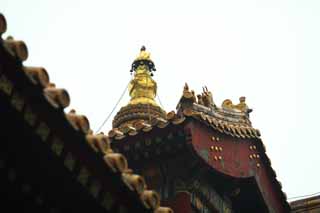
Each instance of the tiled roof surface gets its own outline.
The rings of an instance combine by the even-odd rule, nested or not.
[[[150,131],[154,128],[164,128],[168,125],[171,124],[175,125],[183,123],[187,118],[192,118],[204,123],[211,128],[220,132],[221,133],[229,135],[233,137],[244,138],[259,138],[260,134],[259,130],[255,129],[248,125],[234,123],[218,119],[214,117],[198,111],[186,109],[183,113],[178,115],[173,111],[168,113],[166,119],[161,118],[153,119],[151,123],[145,121],[141,121],[137,122],[133,125],[128,125],[121,128],[115,128],[109,131],[108,137],[118,140],[122,139],[127,136],[133,136],[141,132],[146,132]]]
[[[24,107],[24,97],[15,92],[15,87],[20,88],[27,85],[17,85],[12,76],[16,74],[20,78],[25,78],[28,82],[40,95],[39,97],[32,97],[33,100],[45,99],[48,104],[48,108],[40,109],[43,111],[50,111],[54,110],[63,113],[65,117],[63,122],[67,125],[71,125],[76,134],[83,138],[91,148],[91,150],[99,155],[104,163],[106,168],[112,171],[116,174],[121,174],[117,176],[120,180],[129,190],[134,192],[140,203],[148,210],[155,212],[173,212],[168,208],[159,206],[160,199],[156,192],[147,189],[143,177],[132,173],[128,166],[126,158],[122,154],[116,153],[110,148],[109,138],[102,134],[94,135],[90,129],[89,120],[83,115],[77,115],[74,109],[68,113],[64,113],[63,109],[69,106],[70,100],[68,92],[64,89],[58,88],[52,83],[50,83],[49,76],[46,70],[40,67],[24,67],[21,62],[28,58],[28,53],[27,48],[24,42],[15,40],[11,36],[4,40],[0,37],[0,47],[12,62],[13,66],[9,78],[5,75],[1,75],[1,71],[6,72],[1,63],[0,72],[0,91],[11,98],[12,105],[18,110],[27,110],[27,107]],[[49,133],[49,128],[50,124],[47,120],[47,124],[43,123],[37,129],[41,137],[45,140]],[[0,13],[0,36],[6,31],[6,21],[3,15]],[[37,115],[37,110],[30,114],[25,113],[25,115],[33,115],[25,119],[30,125],[34,124],[34,120]],[[74,144],[78,139],[78,137],[71,140]],[[33,93],[28,95],[35,96]],[[56,121],[51,120],[52,124]]]
[[[113,129],[109,131],[108,135],[110,139],[114,142],[129,138],[131,137],[158,129],[168,128],[168,131],[170,131],[170,125],[181,125],[185,124],[189,120],[194,120],[202,123],[210,128],[223,134],[229,135],[233,137],[241,138],[254,139],[257,144],[259,144],[262,149],[261,151],[264,157],[262,158],[264,161],[269,174],[274,183],[275,187],[279,193],[281,199],[286,209],[290,209],[289,205],[287,201],[287,196],[282,190],[282,184],[277,180],[277,176],[271,165],[271,162],[267,155],[265,146],[260,138],[260,134],[259,130],[253,128],[248,124],[233,122],[222,120],[217,119],[217,118],[207,114],[190,109],[184,109],[181,113],[177,114],[176,112],[172,111],[167,114],[166,119],[159,118],[152,120],[151,124],[143,121],[138,122],[134,125],[124,127],[120,129]]]
[[[151,123],[147,121],[139,121],[129,125],[118,128],[114,128],[109,132],[109,136],[117,139],[121,139],[127,135],[134,135],[141,131],[149,131],[153,128],[157,127],[162,128],[171,123],[175,124],[181,122],[187,118],[191,117],[205,123],[210,127],[224,134],[239,138],[259,138],[260,134],[259,130],[252,127],[249,117],[247,112],[243,112],[238,110],[219,108],[215,106],[210,107],[199,104],[195,102],[195,97],[189,92],[184,91],[184,92],[178,105],[178,115],[176,115],[174,111],[168,113],[166,118],[160,118],[152,119]],[[133,111],[132,115],[133,117],[135,113]]]
[[[320,196],[312,196],[314,197],[310,197],[299,200],[294,201],[290,203],[290,205],[293,213],[294,212],[312,212],[317,213],[315,212],[320,212]]]

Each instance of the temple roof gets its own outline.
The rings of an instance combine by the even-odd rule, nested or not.
[[[311,197],[306,198],[298,200],[297,200],[290,202],[290,207],[291,205],[292,212],[319,212],[320,210],[320,196],[313,196]]]
[[[211,93],[205,87],[203,94],[198,96],[198,101],[193,91],[189,91],[187,83],[184,88],[183,93],[177,107],[177,112],[173,111],[169,112],[165,117],[161,116],[153,117],[152,121],[144,120],[140,120],[128,125],[123,125],[119,128],[114,128],[110,131],[109,136],[113,136],[118,135],[118,139],[124,137],[127,135],[133,135],[138,134],[139,131],[147,131],[157,127],[161,128],[171,123],[178,123],[184,120],[188,117],[190,117],[204,123],[211,128],[224,134],[239,138],[260,138],[260,131],[252,127],[251,122],[249,119],[249,114],[252,110],[247,107],[244,96],[240,98],[240,104],[235,105],[228,99],[223,102],[222,107],[218,107],[214,104]],[[120,110],[120,112],[124,110]]]
[[[280,196],[282,201],[287,208],[289,208],[286,195],[282,190],[282,184],[278,179],[275,171],[271,165],[271,161],[266,153],[266,149],[264,144],[260,137],[259,131],[254,129],[250,127],[241,128],[237,128],[232,125],[229,130],[227,127],[223,127],[218,123],[212,122],[210,121],[214,119],[209,116],[202,113],[196,113],[186,110],[184,110],[182,114],[177,114],[176,112],[172,111],[167,114],[166,119],[158,118],[159,119],[154,119],[152,125],[144,122],[139,122],[134,126],[127,126],[120,129],[113,129],[109,131],[108,135],[114,145],[118,147],[122,144],[128,144],[127,141],[131,141],[140,136],[149,138],[156,137],[157,132],[162,129],[166,131],[166,135],[170,135],[171,131],[175,131],[174,126],[185,126],[189,122],[199,122],[208,127],[223,134],[240,139],[244,139],[253,140],[256,145],[261,148],[261,155],[264,155],[261,158],[265,163],[269,176],[273,181],[274,185]],[[215,140],[220,140],[219,138],[215,138]],[[163,132],[160,134],[164,134]]]
[[[235,105],[229,100],[224,101],[221,107],[216,106],[212,99],[211,93],[205,87],[203,94],[197,98],[195,96],[193,91],[189,91],[187,84],[184,88],[183,93],[177,107],[177,111],[168,112],[165,118],[160,118],[160,117],[153,119],[151,123],[143,121],[136,122],[134,125],[125,125],[120,128],[114,128],[109,131],[108,135],[114,145],[115,146],[119,147],[129,141],[135,140],[135,138],[148,137],[149,139],[156,136],[158,130],[163,129],[169,136],[171,131],[175,131],[174,126],[185,126],[189,122],[196,122],[202,124],[208,128],[227,136],[237,138],[245,143],[246,141],[251,142],[261,148],[260,152],[262,156],[260,160],[263,160],[270,178],[274,182],[274,186],[280,197],[282,202],[286,209],[290,208],[286,200],[286,195],[282,190],[282,184],[277,180],[277,176],[271,165],[271,162],[266,153],[266,149],[260,137],[260,130],[253,128],[249,118],[249,114],[252,110],[246,105],[244,96],[240,98],[240,104]],[[162,130],[161,134],[165,134]],[[219,138],[214,139],[219,141]]]
[[[24,118],[26,123],[32,127],[37,135],[47,144],[49,149],[52,149],[56,156],[62,159],[69,157],[63,150],[69,147],[88,147],[88,158],[84,154],[80,157],[83,161],[83,168],[87,167],[88,162],[98,165],[104,165],[103,170],[110,171],[110,177],[113,181],[113,187],[119,187],[119,191],[124,194],[129,192],[134,194],[133,202],[138,206],[142,206],[144,212],[172,212],[171,208],[159,207],[160,199],[156,192],[148,190],[143,178],[135,174],[128,168],[128,164],[126,158],[122,154],[116,153],[111,149],[109,139],[106,135],[102,134],[95,135],[90,128],[89,121],[86,116],[77,114],[75,110],[65,113],[64,110],[70,103],[70,97],[67,91],[61,88],[57,88],[54,84],[50,82],[48,73],[43,67],[29,67],[23,66],[22,62],[28,58],[28,52],[27,47],[23,41],[14,40],[11,36],[4,40],[1,37],[6,30],[6,21],[3,15],[0,13],[0,81],[0,94],[6,96],[10,101],[11,106]],[[93,171],[88,167],[89,172],[98,179],[101,179],[101,173]],[[60,140],[60,137],[68,138],[68,141]],[[92,158],[92,154],[99,157]],[[109,206],[103,206],[108,210]],[[74,149],[69,151],[76,152]],[[17,148],[20,145],[16,143]],[[91,189],[87,188],[88,192]]]

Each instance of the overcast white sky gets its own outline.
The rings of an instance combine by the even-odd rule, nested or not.
[[[192,89],[199,93],[204,84],[213,92],[215,102],[220,105],[224,99],[230,98],[237,103],[240,96],[246,96],[248,105],[255,110],[250,114],[253,125],[260,130],[271,161],[285,192],[290,197],[320,192],[320,164],[319,117],[320,101],[319,97],[320,15],[320,1],[302,0],[240,0],[228,1],[214,0],[174,1],[165,0],[157,1],[153,0],[81,1],[70,0],[66,1],[32,0],[25,1],[11,0],[0,0],[0,10],[6,17],[8,24],[7,34],[26,41],[29,51],[29,58],[24,65],[43,66],[48,70],[51,80],[59,87],[66,88],[71,96],[71,108],[75,108],[78,113],[88,115],[93,131],[97,129],[112,109],[126,86],[130,78],[129,72],[132,61],[138,53],[141,45],[146,45],[156,65],[155,79],[158,83],[158,93],[166,111],[174,110],[186,81]],[[116,111],[129,101],[127,93]],[[111,128],[111,119],[102,130],[106,132]]]

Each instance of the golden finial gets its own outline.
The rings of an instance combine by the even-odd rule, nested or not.
[[[146,52],[146,47],[144,46],[142,46],[140,50],[140,54],[138,56],[135,60],[135,61],[140,60],[150,60],[150,53],[148,52]]]
[[[145,46],[141,46],[140,53],[133,63],[131,72],[135,71],[134,72],[134,79],[130,82],[129,87],[129,93],[131,97],[129,104],[151,104],[155,106],[158,106],[155,101],[156,94],[157,90],[157,86],[156,82],[152,78],[152,71],[156,71],[155,70],[154,64],[150,58],[150,53],[146,52]]]
[[[137,71],[137,69],[143,65],[146,66],[146,67],[150,73],[151,76],[153,76],[153,71],[156,71],[155,66],[153,62],[150,57],[150,53],[146,51],[146,47],[144,46],[142,46],[140,50],[140,52],[136,59],[134,61],[131,68],[130,72]]]
[[[157,92],[157,84],[152,78],[153,74],[152,73],[156,70],[153,62],[150,58],[150,53],[146,52],[145,46],[142,46],[139,54],[132,64],[130,71],[133,77],[128,86],[129,94],[131,98],[129,102],[126,106],[122,107],[115,117],[113,121],[113,128],[124,128],[129,125],[129,126],[133,126],[137,125],[141,121],[149,125],[151,124],[153,119],[158,118],[166,119],[166,112],[162,109],[158,105],[155,100]]]

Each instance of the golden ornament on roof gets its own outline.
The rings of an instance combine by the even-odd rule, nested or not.
[[[156,82],[152,79],[151,75],[152,71],[151,69],[155,67],[154,66],[150,59],[150,53],[146,52],[146,48],[142,45],[139,56],[135,59],[134,66],[134,77],[131,81],[129,85],[129,94],[131,98],[129,104],[150,104],[156,106],[158,106],[155,100],[157,90],[157,86]],[[150,64],[142,61],[143,60],[147,60],[151,62]]]
[[[134,125],[138,122],[142,122],[151,123],[152,120],[158,118],[165,118],[166,114],[164,110],[159,107],[155,100],[157,93],[157,83],[152,79],[153,73],[156,70],[153,62],[150,57],[150,53],[146,52],[146,48],[144,46],[140,49],[140,53],[137,57],[132,64],[130,71],[133,77],[128,86],[129,94],[131,98],[129,102],[126,106],[122,107],[115,117],[113,121],[113,128],[122,128],[127,125]]]
[[[146,50],[145,46],[142,46],[141,50],[140,48],[140,53],[135,60],[135,61],[140,60],[151,60],[150,57],[150,53],[146,51]]]

